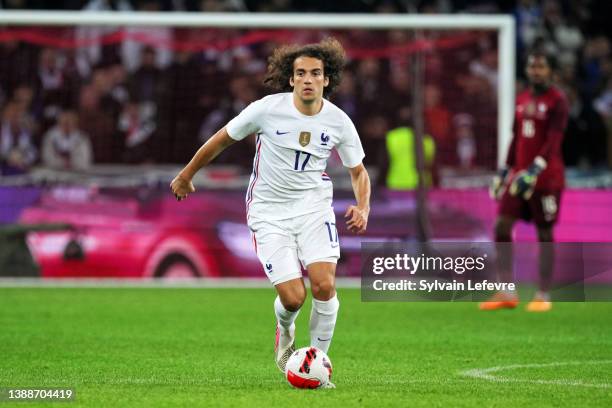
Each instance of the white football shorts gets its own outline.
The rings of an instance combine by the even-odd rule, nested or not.
[[[316,262],[329,262],[336,263],[340,256],[339,240],[333,207],[324,210],[284,220],[272,221],[250,218],[249,224],[256,252],[266,274],[272,283],[274,285],[302,277],[302,267],[306,268],[310,264]]]

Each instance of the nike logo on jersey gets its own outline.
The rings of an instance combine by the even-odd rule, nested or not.
[[[280,132],[278,129],[276,132],[277,135],[282,135],[290,133],[289,131],[285,132]]]
[[[320,341],[329,341],[332,339],[330,338],[326,339],[322,339],[319,337],[317,337],[317,340]]]

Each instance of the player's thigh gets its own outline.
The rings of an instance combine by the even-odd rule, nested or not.
[[[259,259],[267,276],[275,286],[281,283],[296,279],[302,279],[301,269],[298,254],[297,243],[294,236],[288,233],[284,227],[280,224],[264,222],[252,222],[250,226],[258,259]]]
[[[535,191],[528,202],[533,218],[535,225],[544,229],[550,229],[557,221],[559,216],[561,192],[560,190],[545,192]]]
[[[319,262],[323,262],[336,264],[340,256],[340,245],[338,233],[336,226],[335,215],[332,208],[330,208],[319,212],[306,215],[298,220],[299,226],[297,237],[298,255],[304,267],[307,268],[311,264]]]
[[[510,219],[518,219],[529,220],[531,217],[530,209],[528,205],[527,201],[518,196],[514,196],[509,193],[508,189],[506,189],[501,198],[499,203],[498,212],[498,217],[504,217]]]

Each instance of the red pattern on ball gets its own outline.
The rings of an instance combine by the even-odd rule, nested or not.
[[[307,379],[299,376],[291,371],[287,371],[287,379],[290,384],[297,388],[305,388],[312,389],[317,388],[321,386],[321,381],[314,379]]]

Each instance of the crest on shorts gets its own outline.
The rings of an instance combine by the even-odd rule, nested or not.
[[[299,142],[302,147],[303,147],[307,146],[310,142],[311,137],[311,133],[306,131],[301,131],[299,137]]]

